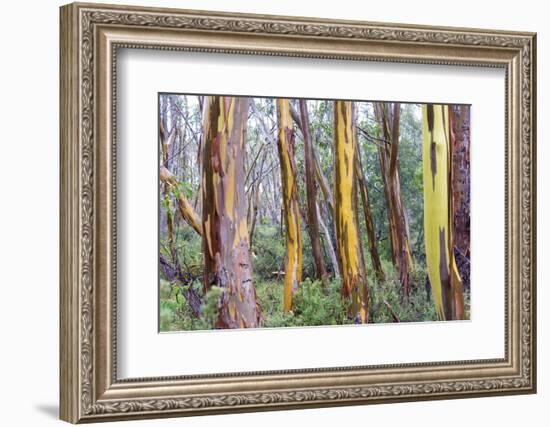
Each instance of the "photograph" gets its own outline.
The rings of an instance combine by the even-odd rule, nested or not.
[[[470,105],[328,99],[282,98],[219,94],[158,93],[158,200],[159,332],[257,328],[274,328],[470,320]]]
[[[38,215],[22,201],[5,212],[33,217],[25,222],[30,233],[52,232],[59,237],[40,251],[59,276],[57,293],[38,282],[40,322],[7,330],[20,335],[15,342],[34,344],[24,349],[30,355],[37,340],[22,340],[20,332],[45,325],[45,318],[55,327],[60,351],[50,351],[50,359],[31,364],[34,383],[44,375],[57,375],[50,387],[56,393],[60,419],[73,424],[246,413],[253,424],[268,411],[369,405],[376,422],[391,425],[432,410],[432,420],[460,412],[457,423],[483,418],[467,399],[495,396],[479,407],[499,416],[500,424],[515,425],[540,419],[540,324],[546,313],[537,303],[545,299],[537,288],[537,243],[546,225],[538,219],[537,118],[546,116],[537,107],[540,42],[547,40],[535,31],[544,28],[540,12],[521,19],[520,8],[501,8],[501,23],[494,20],[494,6],[477,4],[450,12],[434,2],[429,16],[404,1],[402,7],[317,2],[315,9],[295,1],[269,9],[200,1],[200,11],[189,5],[66,4],[48,19],[42,6],[30,17],[59,28],[54,47],[36,50],[59,73],[59,84],[34,80],[12,84],[18,102],[9,104],[19,135],[31,122],[41,131],[6,158],[26,161],[8,176],[27,179],[10,187],[28,199],[58,161],[59,207]],[[44,172],[19,152],[32,143],[40,150],[47,146],[42,134],[59,132],[59,147],[39,159]],[[13,252],[27,263],[35,236],[23,239],[15,221],[5,221],[23,250]],[[33,226],[49,212],[58,219],[56,227]],[[40,114],[28,114],[28,100],[46,100]],[[3,299],[20,312],[20,294]],[[523,412],[519,406],[490,403],[504,399],[526,403]],[[305,425],[334,425],[326,416]],[[5,283],[21,283],[21,268]],[[34,192],[53,202],[52,191]],[[21,87],[30,87],[31,95],[21,97]],[[58,120],[50,117],[59,101]],[[57,318],[43,311],[58,308]],[[17,413],[30,413],[26,407],[15,407]],[[42,40],[57,34],[44,30]],[[30,179],[32,171],[40,171],[38,179]]]

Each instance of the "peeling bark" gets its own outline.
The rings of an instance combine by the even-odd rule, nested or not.
[[[284,301],[283,306],[284,312],[292,311],[292,303],[293,295],[297,290],[302,278],[302,244],[299,206],[297,200],[297,185],[296,178],[297,174],[294,156],[294,134],[288,99],[277,99],[278,135],[278,147],[281,175],[283,199],[283,211],[285,227],[286,252],[285,263]]]
[[[334,101],[334,147],[335,171],[334,175],[335,187],[335,224],[338,252],[339,265],[342,277],[342,296],[351,300],[350,317],[354,319],[356,323],[367,323],[369,318],[368,284],[364,265],[361,259],[362,250],[358,230],[356,211],[356,203],[357,199],[355,173],[356,137],[353,122],[353,107],[350,101]]]
[[[205,262],[204,285],[207,291],[213,286],[220,287],[223,291],[219,301],[218,317],[215,324],[215,328],[255,328],[261,325],[261,309],[258,303],[253,278],[249,247],[249,239],[246,214],[246,198],[244,188],[244,167],[246,127],[249,107],[249,98],[242,98],[213,96],[205,98],[204,144],[203,165],[203,211],[202,215],[203,235],[203,249]]]
[[[461,280],[457,267],[454,254],[453,219],[453,198],[450,193],[451,185],[451,136],[449,114],[449,107],[445,105],[423,105],[423,165],[424,187],[424,222],[426,257],[429,278],[436,309],[439,319],[444,320],[451,320],[464,319],[464,305]]]
[[[470,110],[468,106],[462,105],[455,105],[449,108],[449,113],[451,132],[451,150],[452,162],[451,175],[452,211],[453,241],[457,265],[464,287],[469,288],[470,284]]]

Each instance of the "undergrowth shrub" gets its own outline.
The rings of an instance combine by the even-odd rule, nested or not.
[[[341,298],[341,281],[333,279],[326,285],[319,281],[307,278],[302,282],[294,296],[292,312],[283,314],[283,299],[284,275],[278,280],[265,280],[255,270],[255,283],[258,300],[262,310],[263,320],[263,327],[296,327],[352,324],[348,316],[349,303]],[[395,321],[394,316],[401,322],[437,321],[437,317],[431,293],[426,285],[426,271],[417,265],[410,275],[411,293],[408,303],[403,300],[398,273],[390,262],[381,261],[386,277],[384,281],[377,281],[373,272],[368,272],[370,302],[369,319],[370,323],[391,323]],[[221,288],[214,286],[203,296],[200,279],[191,284],[201,297],[203,301],[200,318],[194,318],[183,295],[184,288],[161,279],[160,298],[160,331],[204,330],[213,328],[218,314],[220,298],[223,292]],[[470,292],[465,290],[465,307],[468,318],[470,307]],[[267,256],[265,256],[266,269],[269,270]]]
[[[252,250],[252,257],[253,271],[255,276],[264,280],[271,280],[275,277],[274,273],[279,271],[284,270],[285,246],[284,238],[280,235],[280,230],[276,227],[258,224],[254,232]]]

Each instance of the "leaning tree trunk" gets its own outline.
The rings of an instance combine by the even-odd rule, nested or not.
[[[203,173],[203,210],[202,214],[203,236],[203,249],[205,264],[204,284],[207,291],[213,286],[219,286],[223,291],[220,298],[218,316],[215,324],[215,328],[253,328],[261,325],[261,310],[257,300],[253,277],[249,247],[244,182],[244,164],[247,120],[249,105],[249,98],[242,98],[214,96],[205,98],[205,112],[206,116],[204,134]]]
[[[369,318],[368,303],[368,284],[364,264],[361,259],[362,250],[359,236],[356,209],[355,169],[354,165],[356,152],[356,139],[353,121],[352,103],[348,101],[335,101],[334,108],[334,143],[335,163],[334,174],[335,188],[334,192],[335,200],[335,226],[340,270],[342,277],[342,295],[351,300],[350,315],[357,323],[367,323]]]
[[[183,193],[180,191],[176,177],[165,167],[161,165],[159,176],[160,176],[160,180],[175,196],[178,206],[181,215],[184,219],[199,235],[203,234],[200,218],[193,208],[192,206]]]
[[[310,237],[312,249],[312,253],[315,265],[315,270],[316,278],[326,284],[328,279],[323,257],[319,228],[319,223],[317,213],[317,188],[315,182],[315,169],[308,111],[306,101],[302,99],[299,102],[304,144],[305,172],[306,189],[307,197],[307,211],[308,229]]]
[[[283,198],[283,208],[285,228],[286,249],[285,266],[284,300],[283,305],[284,312],[292,311],[292,299],[301,281],[302,269],[302,242],[301,237],[300,214],[297,198],[297,183],[296,179],[297,173],[294,156],[294,134],[288,99],[277,99],[278,133],[278,148],[280,164]]]
[[[428,273],[437,313],[441,320],[455,320],[464,318],[464,306],[461,279],[457,269],[453,248],[452,205],[452,197],[449,192],[451,187],[450,182],[451,156],[450,141],[449,108],[443,105],[423,105],[423,147],[422,152],[423,160],[424,196],[424,221],[426,258]]]

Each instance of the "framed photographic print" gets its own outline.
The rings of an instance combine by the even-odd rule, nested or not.
[[[535,249],[536,210],[535,155],[536,36],[528,33],[88,4],[73,4],[61,7],[61,346],[60,350],[61,418],[72,423],[111,420],[527,393],[536,392]]]

